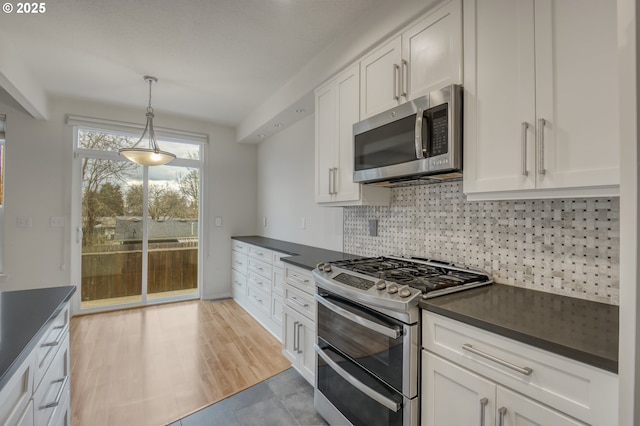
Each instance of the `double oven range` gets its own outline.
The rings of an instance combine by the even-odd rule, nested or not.
[[[421,324],[418,304],[420,300],[491,283],[489,276],[483,272],[432,260],[391,257],[374,257],[321,263],[312,272],[316,285],[317,323],[315,409],[332,425],[363,425],[418,426],[420,413],[419,394]]]

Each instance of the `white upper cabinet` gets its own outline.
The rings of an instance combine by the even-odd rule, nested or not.
[[[360,61],[361,84],[360,93],[361,119],[366,118],[391,108],[399,104],[423,95],[447,85],[462,82],[462,24],[460,0],[451,0],[440,5],[431,11],[423,18],[397,36],[383,44]]]
[[[616,51],[616,2],[597,1],[549,0],[470,0],[464,2],[464,85],[465,89],[464,134],[464,191],[470,199],[503,199],[518,198],[617,195],[619,182],[619,148]]]
[[[359,204],[378,205],[388,205],[390,200],[389,190],[384,188],[365,186],[353,182],[354,157],[353,148],[353,124],[359,121],[360,114],[359,105],[359,67],[357,63],[345,70],[336,77],[315,91],[316,131],[315,138],[316,179],[316,202],[334,206]]]

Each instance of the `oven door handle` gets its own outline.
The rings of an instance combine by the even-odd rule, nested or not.
[[[330,302],[320,295],[316,294],[315,297],[318,302],[335,313],[351,321],[359,324],[378,333],[382,334],[393,339],[398,339],[402,334],[402,329],[398,327],[389,327],[372,321],[357,315]]]
[[[398,412],[402,406],[399,402],[394,401],[389,398],[370,388],[339,366],[338,364],[325,354],[323,350],[317,345],[314,345],[316,353],[332,369],[344,379],[359,390],[388,409],[394,412]]]

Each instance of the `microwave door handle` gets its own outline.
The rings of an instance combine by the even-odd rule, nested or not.
[[[415,131],[415,148],[416,158],[421,159],[425,158],[423,142],[422,143],[423,120],[424,120],[423,113],[423,109],[419,108],[416,114]]]

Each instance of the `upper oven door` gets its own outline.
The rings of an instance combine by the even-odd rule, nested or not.
[[[425,147],[428,131],[427,131],[425,115],[428,108],[428,97],[425,96],[399,106],[389,111],[377,115],[354,125],[354,182],[361,182],[370,181],[425,172],[429,169],[425,157]]]
[[[408,325],[351,302],[329,292],[321,291],[316,295],[317,305],[317,319],[318,337],[350,358],[399,392],[411,398],[417,395],[418,324]]]

